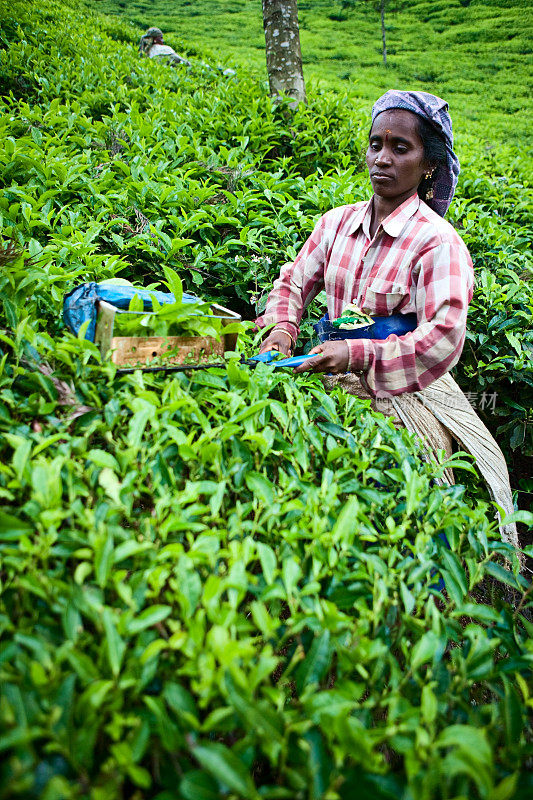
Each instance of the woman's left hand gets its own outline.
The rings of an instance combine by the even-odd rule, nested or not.
[[[295,369],[295,373],[301,373],[307,371],[321,373],[329,373],[336,374],[346,372],[348,368],[349,358],[348,346],[345,340],[338,340],[334,341],[327,341],[310,350],[309,355],[318,354],[316,357],[308,360],[303,364]]]

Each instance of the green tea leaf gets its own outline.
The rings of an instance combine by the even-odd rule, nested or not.
[[[248,800],[257,800],[259,796],[248,772],[242,761],[228,748],[224,745],[219,743],[208,743],[202,746],[197,746],[192,749],[195,757],[203,768],[216,779],[221,786],[226,786]]]
[[[275,554],[271,547],[261,542],[256,542],[256,547],[259,557],[264,578],[267,584],[270,586],[273,582],[277,565],[276,555]]]
[[[324,632],[314,638],[311,647],[296,672],[296,682],[297,688],[300,693],[310,684],[314,683],[319,684],[329,668],[332,654],[332,650],[329,630],[325,630]]]
[[[497,580],[514,588],[520,590],[520,586],[512,573],[497,563],[490,561],[485,566],[485,570],[488,574],[497,579]]]
[[[115,677],[119,674],[126,646],[124,642],[119,635],[115,625],[111,609],[106,607],[103,611],[102,616],[102,621],[106,638],[108,659],[112,672]]]
[[[410,664],[413,671],[418,669],[423,664],[429,661],[432,661],[439,649],[440,643],[439,637],[432,631],[428,631],[417,641],[412,649]]]
[[[3,511],[0,510],[0,539],[4,541],[17,540],[22,535],[28,534],[33,528],[31,524]]]
[[[179,787],[180,794],[183,796],[184,800],[219,800],[220,794],[217,783],[207,774],[203,771],[198,770],[194,770],[186,773],[180,782]]]
[[[165,620],[172,612],[171,606],[161,605],[153,605],[150,607],[145,609],[128,623],[127,627],[128,633],[132,634],[137,633],[145,629]]]
[[[118,471],[119,467],[115,458],[109,453],[100,449],[94,449],[87,452],[86,459],[92,461],[95,465],[110,469],[112,471]]]
[[[274,501],[274,488],[271,482],[266,477],[259,473],[255,472],[248,472],[245,476],[245,481],[247,486],[254,495],[260,499],[265,506],[270,506]]]
[[[121,483],[113,471],[113,470],[108,467],[104,467],[99,474],[98,481],[109,497],[118,505],[122,505],[122,501],[120,496],[121,488]]]

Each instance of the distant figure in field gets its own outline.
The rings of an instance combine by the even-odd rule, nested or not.
[[[191,66],[191,62],[176,53],[173,48],[163,43],[163,33],[159,28],[151,27],[146,32],[140,39],[139,44],[139,51],[140,55],[145,55],[151,58],[159,58],[166,59],[171,66],[182,65]],[[231,76],[236,74],[234,69],[228,68],[217,67],[216,70],[226,76]],[[204,67],[210,70],[214,70],[211,66],[204,62],[198,62]]]
[[[139,42],[139,53],[150,58],[166,58],[172,66],[180,64],[190,67],[190,62],[186,59],[176,53],[173,48],[163,43],[163,32],[158,28],[151,26],[141,38]]]

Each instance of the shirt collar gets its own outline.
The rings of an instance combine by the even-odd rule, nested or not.
[[[406,200],[389,215],[382,223],[382,227],[386,233],[393,237],[398,237],[411,217],[413,217],[418,210],[420,205],[420,198],[417,193]]]
[[[369,237],[368,231],[370,223],[372,208],[372,198],[368,202],[362,205],[354,211],[353,217],[347,230],[347,235],[355,234],[362,225],[364,233]],[[367,224],[363,226],[363,221]]]
[[[394,238],[399,236],[404,227],[411,217],[418,211],[420,204],[420,199],[417,193],[407,199],[390,214],[380,225],[386,233]],[[368,202],[355,212],[352,222],[348,231],[348,235],[356,232],[361,226],[367,238],[371,238],[369,233],[372,210],[372,198]]]

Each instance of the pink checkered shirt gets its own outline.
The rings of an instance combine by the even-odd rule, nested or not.
[[[382,341],[360,339],[346,340],[349,350],[349,371],[361,371],[373,396],[393,395],[421,390],[452,368],[459,359],[465,339],[467,308],[473,294],[473,267],[467,248],[452,226],[427,206],[414,194],[385,219],[372,239],[370,233],[372,201],[338,207],[323,215],[293,263],[284,264],[269,296],[264,314],[257,321],[257,326],[263,327],[273,324],[289,333],[296,340],[303,311],[319,292],[325,288],[330,319],[338,318],[349,303],[355,303],[372,316],[386,316],[396,313],[416,313],[418,324],[415,330],[401,336],[393,335]]]

